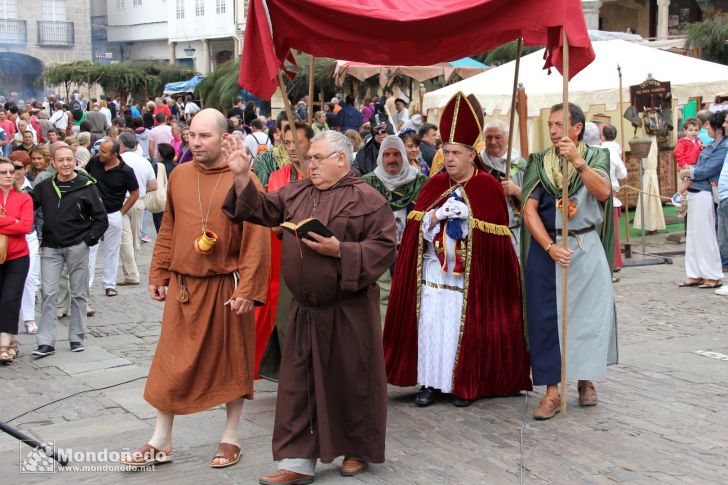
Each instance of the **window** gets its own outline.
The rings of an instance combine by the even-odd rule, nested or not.
[[[125,0],[116,0],[116,6],[117,10],[122,10],[125,8],[124,1]]]
[[[197,17],[206,15],[205,14],[204,3],[204,0],[195,0],[195,14]]]
[[[42,8],[43,10],[43,19],[47,21],[66,21],[66,0],[43,0]]]
[[[216,14],[225,14],[226,12],[226,0],[216,0]]]
[[[0,0],[0,18],[7,19],[17,19],[17,0]]]
[[[142,0],[133,0],[133,7],[141,7],[142,5]]]
[[[185,15],[184,2],[186,0],[176,0],[176,19],[184,19]]]

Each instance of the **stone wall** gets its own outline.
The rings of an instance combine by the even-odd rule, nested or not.
[[[42,1],[22,2],[22,8],[18,8],[18,20],[26,20],[27,30],[27,43],[23,45],[3,45],[3,51],[27,55],[39,59],[45,67],[51,64],[83,60],[91,60],[92,55],[89,4],[88,0],[66,0],[66,21],[74,23],[74,45],[68,46],[38,46],[38,20],[49,20],[43,16]]]

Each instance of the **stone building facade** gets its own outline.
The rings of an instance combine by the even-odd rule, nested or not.
[[[0,4],[0,70],[3,74],[3,90],[7,93],[14,91],[24,98],[41,95],[43,90],[36,86],[36,80],[45,67],[52,64],[82,60],[91,60],[91,30],[89,4],[89,0],[3,0]]]

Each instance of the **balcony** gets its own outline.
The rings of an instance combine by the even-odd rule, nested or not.
[[[74,25],[72,22],[60,21],[37,21],[38,37],[38,44],[41,46],[67,46],[71,47],[75,44]]]
[[[27,28],[25,20],[9,19],[0,19],[0,44],[27,44]]]

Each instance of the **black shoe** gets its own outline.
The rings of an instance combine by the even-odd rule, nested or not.
[[[85,350],[85,349],[84,345],[80,342],[71,342],[70,345],[70,350],[73,352],[80,352]]]
[[[427,387],[423,386],[417,394],[415,399],[415,403],[417,406],[424,407],[428,406],[434,402],[436,394],[436,390],[431,387]]]
[[[468,400],[461,398],[457,396],[454,396],[454,398],[452,402],[453,405],[457,407],[467,407],[471,405],[474,401],[475,400]]]
[[[55,349],[53,346],[47,345],[40,345],[37,349],[32,352],[32,355],[38,358],[42,358],[47,356],[52,355],[55,353]]]

